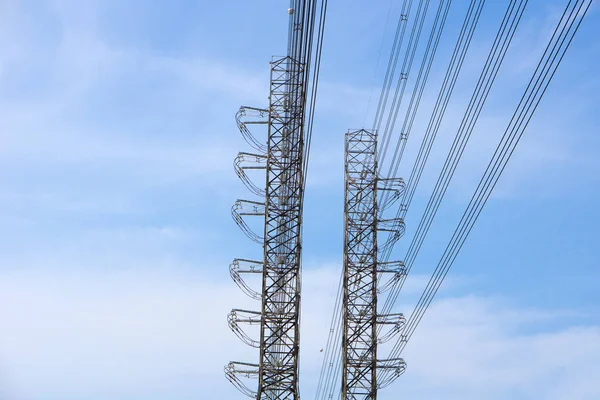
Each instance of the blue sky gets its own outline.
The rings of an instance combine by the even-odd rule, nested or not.
[[[10,400],[100,400],[242,398],[223,378],[222,368],[229,360],[256,361],[258,354],[244,345],[226,328],[226,313],[232,308],[259,308],[229,280],[228,265],[233,257],[259,257],[260,249],[244,237],[229,216],[234,200],[251,197],[232,170],[234,156],[249,149],[238,133],[233,117],[240,105],[266,106],[269,59],[286,51],[287,4],[272,1],[224,3],[197,1],[36,1],[0,0],[0,227],[0,398]],[[407,372],[379,397],[383,400],[404,396],[425,399],[600,399],[600,307],[599,281],[600,187],[599,91],[600,13],[594,4],[505,172],[437,298],[406,350]],[[385,27],[390,1],[330,1],[305,209],[301,387],[303,398],[313,398],[342,258],[343,134],[347,129],[360,127],[372,119],[399,5],[392,3],[387,33]],[[414,267],[397,310],[409,312],[443,251],[564,7],[565,1],[531,1],[432,230]],[[406,219],[407,233],[394,254],[402,258],[458,126],[507,2],[488,1],[415,201]],[[468,2],[455,1],[401,170],[410,168]]]

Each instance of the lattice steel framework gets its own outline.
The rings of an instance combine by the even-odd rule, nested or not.
[[[402,314],[379,315],[377,311],[377,300],[378,292],[390,286],[390,282],[405,273],[403,263],[397,262],[378,264],[378,230],[388,232],[388,241],[395,240],[403,233],[403,221],[378,219],[378,192],[377,133],[361,129],[346,133],[345,156],[345,227],[343,303],[342,372],[342,399],[376,399],[377,389],[383,385],[377,381],[377,369],[395,369],[395,375],[399,375],[404,369],[404,361],[400,359],[386,360],[377,360],[377,344],[390,338],[400,331],[404,323],[404,318]],[[394,190],[399,194],[403,188],[403,181],[395,179],[387,182],[386,190]],[[379,329],[383,324],[393,327],[386,333]],[[392,273],[391,278],[385,284],[382,277],[388,273]]]
[[[263,201],[237,200],[232,209],[232,216],[245,234],[255,242],[263,244],[264,262],[244,259],[235,259],[230,268],[231,276],[244,292],[254,299],[261,300],[261,312],[235,309],[228,315],[228,325],[246,344],[260,349],[260,364],[232,362],[225,369],[227,378],[246,395],[260,399],[298,399],[298,378],[301,222],[303,182],[305,79],[304,65],[287,56],[273,59],[271,63],[271,78],[270,105],[268,110],[243,106],[237,114],[238,127],[247,141],[258,153],[240,152],[234,163],[236,173],[252,193],[264,197]],[[268,125],[267,146],[263,145],[253,136],[248,126]],[[264,190],[253,182],[249,174],[253,170],[264,170],[266,174],[266,186]],[[262,273],[262,291],[254,290],[242,276]],[[246,219],[251,216],[264,216],[264,234],[257,233]],[[260,325],[260,339],[255,339],[241,328],[240,324]],[[258,390],[254,391],[242,383],[239,376],[258,379]]]
[[[238,309],[233,309],[228,318],[229,327],[248,345],[260,348],[259,364],[232,362],[225,367],[226,377],[244,393],[256,399],[283,400],[299,400],[298,377],[300,293],[300,270],[302,207],[305,175],[304,164],[308,159],[304,141],[310,142],[327,3],[327,0],[290,0],[287,56],[275,58],[271,61],[271,74],[269,104],[268,109],[242,107],[236,116],[238,126],[244,138],[257,152],[240,152],[234,163],[236,173],[253,194],[261,197],[260,201],[237,200],[232,210],[233,217],[244,233],[254,241],[263,245],[263,258],[260,262],[246,259],[235,259],[230,268],[231,276],[241,289],[252,298],[262,301],[260,312]],[[266,142],[255,138],[251,130],[262,125],[268,129]],[[258,169],[266,174],[265,185],[256,184],[252,177]],[[251,390],[240,378],[258,378],[258,390]],[[240,324],[259,325],[259,334],[246,333]],[[254,216],[263,216],[264,227],[259,230],[249,220]],[[262,276],[261,289],[245,280],[253,277]]]
[[[377,281],[377,163],[376,159],[377,139],[376,133],[360,130],[350,132],[346,134],[345,193],[345,244],[343,298],[343,362],[342,393],[344,399],[363,398],[372,398],[376,390],[376,363],[377,357],[376,334],[377,303],[376,301]]]
[[[289,57],[272,60],[267,172],[265,230],[262,310],[259,383],[258,399],[298,399],[298,380],[299,330],[301,222],[303,179],[303,148],[304,66]]]

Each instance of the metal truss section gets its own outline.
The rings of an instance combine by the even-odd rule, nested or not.
[[[225,376],[238,390],[249,397],[256,398],[257,392],[249,388],[240,378],[240,377],[248,379],[256,379],[258,375],[259,366],[255,364],[239,362],[230,362],[225,368]]]
[[[350,131],[346,134],[345,161],[345,230],[343,304],[342,374],[342,399],[374,399],[376,395],[377,337],[377,234],[377,134],[364,130]]]
[[[228,324],[231,330],[245,343],[252,347],[258,348],[260,345],[259,341],[254,339],[241,328],[239,324],[241,323],[251,325],[256,325],[260,324],[261,320],[261,316],[260,312],[245,310],[237,309],[233,309],[228,315]]]
[[[257,399],[282,400],[298,400],[298,378],[299,334],[301,218],[303,190],[304,112],[304,66],[288,56],[271,61],[271,81],[270,106],[268,110],[244,107],[236,114],[236,121],[245,139],[259,154],[240,152],[234,163],[237,174],[252,193],[264,197],[264,202],[244,200],[237,200],[232,209],[233,219],[250,239],[263,245],[264,261],[260,262],[246,259],[237,259],[230,265],[230,274],[238,286],[250,297],[261,301],[261,312],[234,309],[228,316],[229,326],[240,339],[251,346],[260,348],[260,363],[256,365],[243,363],[230,363],[226,368],[226,377],[242,392]],[[268,146],[263,145],[250,133],[249,124],[268,124]],[[253,169],[264,169],[266,173],[266,189],[262,189],[251,180],[247,172]],[[245,219],[249,216],[265,216],[264,236],[259,235]],[[262,278],[262,291],[255,290],[242,278],[242,274],[259,274]],[[238,379],[239,374],[258,377],[258,391],[251,391]],[[241,328],[242,323],[260,326],[260,340],[254,339]]]
[[[242,106],[237,112],[235,117],[237,126],[246,142],[253,148],[262,154],[266,154],[267,148],[263,141],[257,140],[248,127],[259,125],[257,126],[267,126],[268,122],[269,110],[254,107]]]
[[[388,290],[407,273],[402,261],[378,262],[382,249],[378,247],[378,236],[383,233],[387,237],[384,242],[383,249],[400,238],[404,232],[404,222],[400,219],[384,219],[380,217],[383,210],[379,208],[380,197],[387,199],[386,207],[394,203],[404,192],[404,180],[397,178],[382,180],[378,176],[377,153],[377,133],[361,129],[346,133],[345,160],[345,235],[344,258],[342,358],[342,400],[357,400],[376,399],[378,389],[388,383],[377,381],[378,370],[394,370],[384,376],[395,377],[404,371],[405,365],[401,359],[378,360],[377,355],[378,344],[389,341],[403,330],[406,321],[402,313],[377,314],[377,293]]]
[[[261,300],[261,293],[251,287],[241,275],[258,275],[262,276],[263,270],[263,262],[252,260],[235,258],[230,265],[230,274],[233,280],[243,292],[253,299],[257,300]]]
[[[266,214],[265,218],[263,286],[260,361],[258,399],[299,399],[298,384],[300,273],[301,218],[303,182],[303,164],[304,66],[288,56],[271,61],[271,79],[266,198]]]
[[[235,222],[240,228],[249,238],[257,243],[263,244],[263,237],[254,232],[254,230],[249,226],[244,217],[251,216],[265,216],[265,204],[261,202],[237,199],[232,208],[232,216]]]
[[[247,171],[266,170],[267,155],[256,154],[244,152],[240,152],[234,161],[234,168],[237,175],[247,188],[255,195],[263,197],[265,196],[265,190],[256,185],[248,175]],[[263,176],[262,182],[264,182],[264,178]]]

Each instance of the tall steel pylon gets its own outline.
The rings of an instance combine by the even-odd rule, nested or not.
[[[257,152],[240,152],[234,163],[237,174],[253,194],[262,197],[260,201],[238,200],[232,210],[234,220],[251,239],[263,246],[263,259],[259,261],[246,259],[235,259],[230,268],[232,278],[244,292],[261,303],[261,311],[233,309],[228,317],[229,326],[245,343],[260,350],[259,364],[232,362],[225,367],[226,377],[241,391],[252,398],[275,400],[298,400],[299,339],[301,235],[305,150],[305,115],[308,73],[317,0],[292,0],[288,12],[291,16],[288,43],[288,56],[275,57],[271,62],[269,109],[242,107],[236,116],[239,129],[246,140]],[[264,217],[264,230],[262,234],[256,232],[246,218],[252,216]],[[268,134],[266,145],[252,135],[252,127],[267,126]],[[266,175],[265,189],[251,180],[251,170],[263,170]],[[242,323],[260,326],[260,335],[257,339],[241,328]],[[244,276],[262,276],[261,289],[253,287]],[[242,378],[258,378],[258,387],[255,391],[242,382]]]
[[[379,217],[382,210],[399,198],[404,188],[404,182],[400,179],[381,179],[378,174],[377,153],[377,133],[361,129],[346,133],[345,154],[345,233],[344,256],[342,362],[342,399],[376,399],[378,388],[385,386],[387,382],[377,382],[377,371],[383,369],[394,369],[392,376],[398,376],[405,370],[405,362],[401,359],[378,359],[378,343],[385,342],[401,331],[405,321],[402,314],[392,314],[382,315],[377,312],[377,301],[378,293],[391,286],[391,282],[400,278],[405,272],[403,263],[397,262],[379,263],[378,233],[383,232],[387,237],[382,246],[384,248],[393,244],[404,232],[403,221],[394,219],[386,220]],[[378,204],[378,193],[383,190],[393,192],[386,204]],[[386,331],[381,327],[388,325]]]

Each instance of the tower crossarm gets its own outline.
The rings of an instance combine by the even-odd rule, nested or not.
[[[394,337],[400,332],[401,332],[406,324],[406,320],[403,313],[392,313],[388,314],[379,314],[377,317],[377,324],[385,328],[378,331],[378,343],[384,343],[390,340]]]
[[[390,251],[398,240],[404,235],[405,231],[405,224],[403,218],[393,218],[389,219],[378,219],[378,231],[387,234],[387,238],[383,242],[379,249],[379,253],[384,253]]]
[[[239,130],[243,137],[250,146],[261,153],[267,153],[267,147],[264,142],[257,139],[252,133],[250,129],[251,126],[267,126],[268,122],[269,110],[254,107],[242,106],[235,115],[235,119]]]
[[[245,294],[256,300],[261,300],[261,293],[251,287],[243,277],[243,275],[250,275],[261,276],[263,271],[263,262],[259,261],[237,258],[230,264],[230,274],[232,279]]]
[[[385,372],[385,374],[379,374],[386,376],[382,380],[377,383],[378,389],[384,388],[388,386],[396,379],[404,373],[406,369],[406,364],[403,358],[391,358],[389,359],[383,359],[377,360],[377,367],[378,371]]]
[[[225,368],[225,377],[241,392],[251,398],[256,398],[257,392],[251,389],[243,382],[241,378],[250,379],[256,379],[258,376],[258,370],[259,366],[256,364],[241,362],[229,362]]]
[[[254,194],[258,196],[264,197],[265,193],[265,190],[254,183],[248,174],[249,171],[266,170],[267,155],[251,153],[241,152],[240,151],[234,160],[234,167],[236,174],[248,189]]]
[[[231,330],[245,343],[252,347],[258,348],[260,344],[259,341],[254,339],[241,328],[240,324],[259,325],[261,321],[261,313],[259,312],[239,309],[233,309],[228,315],[228,324]]]
[[[377,270],[378,274],[378,284],[377,289],[379,294],[387,291],[390,289],[407,274],[405,263],[401,261],[389,261],[383,262],[379,261]]]
[[[246,221],[244,217],[253,216],[265,216],[265,204],[262,202],[238,199],[232,207],[232,217],[241,230],[252,240],[258,243],[262,244],[264,239],[263,237],[256,233],[254,231]]]
[[[399,200],[405,192],[406,186],[403,178],[399,177],[395,177],[391,178],[379,178],[379,184],[378,189],[380,197],[378,207],[379,205],[379,212],[382,213]]]

